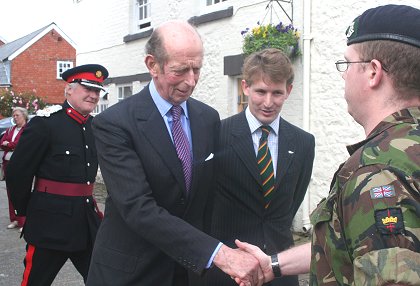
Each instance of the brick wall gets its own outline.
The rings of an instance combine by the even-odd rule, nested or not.
[[[49,103],[62,103],[64,100],[64,92],[65,82],[61,79],[57,79],[56,73],[57,71],[57,61],[72,61],[75,65],[76,53],[76,49],[66,41],[55,30],[51,30],[39,40],[32,45],[12,61],[11,72],[11,80],[14,92],[33,92],[45,101]]]

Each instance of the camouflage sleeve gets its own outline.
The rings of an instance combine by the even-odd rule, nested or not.
[[[420,278],[420,209],[419,202],[413,197],[419,194],[418,185],[401,172],[384,165],[370,165],[357,170],[347,182],[339,199],[338,212],[342,222],[344,238],[346,242],[348,251],[353,260],[354,274],[354,285],[382,285],[386,282],[403,283],[409,285],[418,285]]]

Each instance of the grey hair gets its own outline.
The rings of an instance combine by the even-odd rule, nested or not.
[[[15,111],[20,111],[24,117],[26,122],[28,121],[28,113],[27,109],[26,109],[22,107],[14,107],[12,111],[12,115]]]

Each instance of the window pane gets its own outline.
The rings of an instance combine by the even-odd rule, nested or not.
[[[124,87],[124,98],[126,98],[132,95],[132,90],[131,86],[126,86],[128,87]]]
[[[143,10],[143,6],[140,6],[139,9],[139,20],[140,20],[144,19],[144,15],[143,12],[144,14]]]

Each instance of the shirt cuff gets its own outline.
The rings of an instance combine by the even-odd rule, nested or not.
[[[212,266],[214,258],[217,253],[223,244],[224,243],[219,242],[219,243],[215,249],[206,266],[206,269],[208,269]]]

